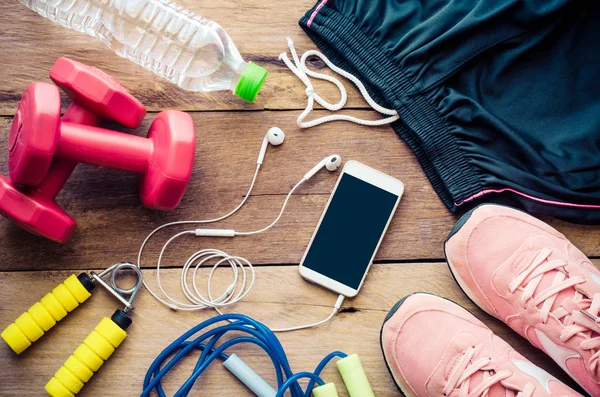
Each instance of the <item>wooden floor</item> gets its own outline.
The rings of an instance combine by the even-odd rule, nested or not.
[[[183,91],[115,55],[96,40],[52,24],[15,1],[0,3],[0,173],[6,174],[7,140],[11,120],[24,88],[32,81],[49,81],[47,74],[57,57],[66,56],[98,67],[119,79],[150,111],[138,133],[143,135],[157,111],[174,108],[191,112],[197,129],[198,143],[193,180],[179,209],[167,214],[143,209],[137,196],[137,176],[80,165],[57,200],[78,222],[79,228],[70,244],[58,245],[35,237],[0,219],[0,330],[71,273],[103,268],[122,260],[134,261],[141,241],[153,228],[168,221],[209,218],[228,212],[240,201],[250,181],[260,143],[268,127],[278,126],[285,130],[288,138],[282,147],[269,150],[254,192],[243,210],[217,227],[251,230],[267,224],[275,217],[286,194],[308,169],[329,154],[339,153],[345,160],[356,159],[403,180],[407,190],[361,294],[345,303],[342,312],[323,327],[279,336],[295,371],[311,370],[323,356],[334,349],[360,354],[377,397],[399,395],[384,365],[378,342],[380,326],[389,308],[400,298],[415,291],[425,291],[445,296],[466,307],[527,357],[567,382],[559,368],[504,326],[471,305],[454,282],[443,259],[442,242],[458,217],[444,208],[408,148],[388,127],[374,128],[338,123],[301,131],[294,121],[306,102],[303,85],[278,61],[278,54],[286,49],[285,36],[293,38],[299,51],[315,48],[297,25],[297,20],[312,4],[312,0],[268,2],[260,0],[178,1],[203,16],[217,21],[227,30],[246,60],[252,60],[266,67],[270,73],[265,87],[255,104],[244,103],[228,93],[196,94]],[[261,235],[227,240],[183,238],[168,255],[163,280],[176,291],[182,262],[196,250],[212,246],[249,259],[257,266],[257,284],[247,299],[230,310],[250,315],[272,327],[300,324],[326,317],[336,296],[302,280],[296,269],[337,177],[322,172],[295,193],[278,226]],[[175,313],[159,305],[145,291],[140,294],[128,339],[82,391],[81,396],[138,396],[146,370],[157,354],[176,337],[215,312]],[[0,342],[0,396],[41,396],[46,382],[101,318],[110,314],[120,305],[100,290],[84,306],[76,310],[23,355],[17,356]],[[247,396],[252,395],[217,364],[199,380],[191,396]],[[590,257],[600,258],[600,227],[574,225],[546,218]],[[256,349],[242,349],[244,359],[269,380],[273,380],[269,360]],[[167,234],[161,234],[149,248],[143,271],[149,283],[155,286],[154,257]],[[189,362],[167,378],[166,389],[172,394],[188,375],[193,364]],[[375,117],[351,88],[348,113],[364,117]],[[337,382],[341,395],[347,395],[333,365],[325,374],[325,379]],[[337,92],[326,84],[316,84],[323,96],[337,101]]]

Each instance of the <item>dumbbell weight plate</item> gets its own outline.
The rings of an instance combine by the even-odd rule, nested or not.
[[[37,190],[25,191],[17,189],[8,178],[4,176],[0,176],[0,213],[18,226],[28,231],[33,234],[41,236],[57,242],[63,243],[69,240],[76,227],[76,221],[65,212],[51,199],[41,194]]]
[[[98,69],[67,58],[58,58],[50,72],[50,79],[58,86],[75,102],[86,109],[105,119],[109,119],[130,128],[137,128],[147,113],[144,106],[135,98],[114,78]]]
[[[20,102],[11,126],[9,141],[9,170],[11,179],[14,183],[29,186],[36,186],[40,184],[47,172],[53,159],[59,135],[61,104],[58,88],[52,84],[37,82],[29,85],[26,89]]]
[[[161,112],[155,118],[151,126],[147,137],[153,142],[153,152],[147,172],[140,178],[140,196],[145,206],[156,209],[165,210],[172,210],[178,206],[187,188],[193,170],[196,142],[195,126],[192,119],[188,114],[180,111],[169,110]]]

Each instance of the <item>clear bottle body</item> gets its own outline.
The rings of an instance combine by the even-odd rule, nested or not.
[[[61,25],[90,35],[99,39],[119,55],[132,61],[189,91],[213,91],[230,90],[234,91],[241,75],[247,66],[231,39],[220,25],[199,16],[167,0],[19,0],[26,6],[41,15]]]

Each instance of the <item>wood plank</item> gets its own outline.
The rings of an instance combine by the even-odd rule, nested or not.
[[[235,207],[247,190],[255,165],[258,148],[266,130],[271,126],[281,126],[287,133],[287,143],[277,148],[270,148],[252,196],[244,209],[230,219],[211,227],[234,228],[238,230],[254,230],[267,225],[275,218],[289,189],[314,165],[328,154],[339,153],[345,160],[356,159],[402,180],[406,187],[406,193],[376,259],[380,261],[443,259],[443,241],[457,219],[442,204],[408,148],[388,127],[371,128],[341,124],[327,124],[310,131],[302,131],[292,122],[295,112],[268,111],[243,113],[234,118],[219,112],[193,113],[198,135],[196,167],[189,189],[180,207],[173,212],[163,213],[144,209],[139,202],[136,175],[85,166],[79,167],[59,197],[59,201],[80,225],[71,243],[61,246],[41,239],[19,229],[6,220],[0,218],[0,270],[29,270],[83,268],[99,268],[116,261],[125,260],[135,261],[139,244],[152,229],[166,222],[188,219],[209,219],[227,212]],[[216,247],[247,258],[257,264],[276,264],[299,263],[337,178],[322,170],[295,194],[279,224],[271,230],[258,236],[227,239],[186,237],[179,242],[166,258],[168,264],[179,265],[198,248]],[[600,256],[600,226],[584,226],[546,219],[571,239],[573,243],[589,256]],[[7,141],[10,119],[0,117],[0,173],[7,174]],[[155,257],[168,233],[183,230],[174,227],[151,244],[148,253]],[[146,131],[152,116],[148,117],[140,131]],[[352,111],[355,116],[367,116],[367,111]]]
[[[445,263],[421,263],[417,264],[384,264],[374,266],[362,291],[356,298],[345,302],[343,311],[329,323],[318,328],[278,335],[295,371],[311,370],[324,355],[334,350],[360,354],[377,397],[398,396],[381,356],[379,344],[380,325],[391,306],[404,295],[419,291],[427,291],[451,299],[471,311],[496,333],[529,359],[564,381],[569,380],[554,363],[501,323],[484,314],[464,296],[452,278]],[[214,315],[212,310],[195,313],[173,312],[159,304],[144,291],[138,296],[134,318],[128,338],[109,361],[84,389],[80,396],[130,396],[139,395],[144,374],[156,355],[174,339],[193,326]],[[38,396],[47,380],[104,315],[111,315],[117,306],[115,300],[102,291],[95,291],[91,299],[71,314],[19,358],[0,342],[0,396]],[[315,321],[327,316],[335,299],[333,294],[303,281],[294,267],[258,267],[256,286],[246,300],[228,310],[250,315],[272,327],[300,324]],[[65,278],[70,272],[55,271],[51,272],[0,272],[0,330],[4,328],[33,303]],[[216,364],[196,385],[196,390],[202,390],[202,396],[251,395]],[[272,370],[267,358],[256,349],[242,347],[236,351],[261,375],[273,383]],[[167,391],[170,396],[191,372],[192,361],[188,361],[166,380]],[[178,271],[171,269],[163,272],[162,277],[168,291],[177,297]],[[324,374],[325,379],[336,382],[341,396],[347,395],[333,365]],[[224,269],[215,281],[222,286],[230,282]],[[148,282],[155,286],[155,271],[144,271]]]
[[[26,86],[33,81],[49,81],[48,72],[56,59],[64,56],[95,66],[115,77],[151,110],[177,108],[182,110],[267,109],[295,109],[304,108],[306,104],[305,87],[285,66],[277,57],[287,49],[286,37],[292,37],[300,54],[317,46],[303,33],[297,23],[300,18],[316,2],[312,0],[289,2],[284,6],[276,5],[259,0],[233,0],[213,2],[200,2],[193,0],[179,0],[178,3],[197,13],[222,25],[235,43],[246,61],[253,61],[269,70],[269,77],[256,103],[250,105],[228,92],[206,93],[194,93],[183,90],[127,60],[120,58],[97,39],[62,27],[47,20],[20,4],[13,2],[0,2],[0,36],[3,44],[0,48],[0,75],[4,77],[0,91],[0,115],[12,115]],[[335,103],[340,98],[337,89],[331,83],[316,83],[317,91],[325,98]],[[353,89],[352,84],[346,81],[349,91],[348,107],[367,107],[357,90]],[[314,68],[324,70],[324,64],[316,59],[308,63]],[[24,29],[25,25],[33,29]]]

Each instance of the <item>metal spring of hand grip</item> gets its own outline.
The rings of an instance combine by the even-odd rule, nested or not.
[[[139,267],[132,263],[128,262],[120,262],[109,267],[99,274],[92,272],[90,273],[94,281],[98,283],[125,305],[124,311],[127,312],[134,309],[133,303],[143,283],[143,276]],[[119,273],[125,271],[132,271],[136,274],[137,280],[134,286],[126,289],[118,286],[116,280]],[[109,274],[108,283],[102,278],[108,274]],[[129,301],[124,297],[125,295],[129,295]]]

